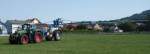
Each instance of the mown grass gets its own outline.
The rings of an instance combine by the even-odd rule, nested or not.
[[[0,54],[150,54],[150,34],[104,34],[94,33],[78,32],[76,33],[71,32],[67,33],[64,33],[63,35],[63,39],[60,41],[45,41],[41,43],[38,43],[34,44],[34,43],[26,45],[12,45],[8,44],[8,37],[0,37]]]

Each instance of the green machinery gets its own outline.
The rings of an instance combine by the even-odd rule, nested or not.
[[[52,28],[52,27],[48,25],[47,29],[44,29],[46,28],[39,25],[33,24],[25,24],[21,26],[23,27],[19,29],[14,33],[9,36],[9,43],[12,44],[22,44],[35,43],[39,43],[43,41],[44,40],[51,41],[52,40],[57,41],[61,39],[60,35],[61,31],[60,32],[59,28],[55,27],[56,28]]]

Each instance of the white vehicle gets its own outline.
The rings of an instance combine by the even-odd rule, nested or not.
[[[60,29],[55,27],[56,28],[52,28],[48,29],[47,35],[45,39],[48,41],[52,41],[53,40],[57,41],[61,40],[61,36],[60,36],[62,32]]]

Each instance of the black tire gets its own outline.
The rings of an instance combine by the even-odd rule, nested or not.
[[[12,44],[17,44],[18,42],[18,37],[17,37],[12,34],[9,36],[9,43]]]
[[[61,40],[60,33],[59,31],[54,31],[52,36],[54,37],[54,41],[58,41]]]
[[[49,35],[45,37],[46,41],[52,41],[53,37],[50,35]]]

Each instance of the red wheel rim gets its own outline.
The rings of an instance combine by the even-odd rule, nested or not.
[[[22,37],[21,40],[22,42],[20,43],[24,44],[28,44],[29,38],[28,40],[28,35],[27,37],[26,35]]]
[[[39,43],[40,42],[42,41],[42,38],[40,34],[38,33],[36,33],[35,36],[35,42]]]

